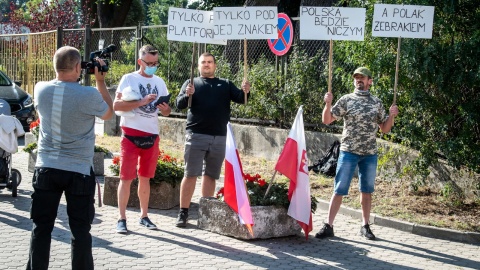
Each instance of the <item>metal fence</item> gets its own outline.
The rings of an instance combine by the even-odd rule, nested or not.
[[[52,59],[57,46],[57,31],[49,31],[49,32],[29,34],[0,35],[0,68],[5,71],[12,80],[21,82],[23,89],[32,94],[35,83],[44,80],[50,80],[55,77],[55,73],[53,69]]]
[[[57,46],[68,45],[78,48],[84,56],[84,60],[88,61],[89,53],[98,49],[100,41],[105,46],[112,44],[116,45],[117,51],[112,54],[111,67],[107,80],[110,85],[117,85],[122,75],[137,69],[138,50],[144,44],[151,44],[159,50],[159,60],[160,64],[157,74],[166,81],[170,91],[174,94],[179,91],[180,87],[190,76],[192,65],[192,43],[171,41],[167,40],[167,26],[139,26],[132,27],[93,29],[86,28],[78,29],[62,29],[44,33],[13,35],[0,35],[0,68],[15,80],[21,81],[25,90],[32,94],[34,85],[39,81],[52,80],[55,76],[52,64],[52,59]],[[260,61],[266,62],[275,66],[277,85],[275,94],[280,95],[284,92],[293,91],[285,81],[291,71],[289,66],[292,62],[293,50],[300,51],[305,55],[315,60],[315,67],[318,71],[313,75],[319,79],[309,86],[310,90],[318,92],[319,97],[326,89],[328,63],[329,47],[328,41],[312,41],[300,40],[299,35],[300,23],[298,18],[293,18],[292,23],[295,30],[292,48],[285,56],[276,56],[270,50],[267,40],[248,40],[247,62],[250,68]],[[235,79],[243,78],[244,44],[242,40],[231,40],[225,45],[196,44],[198,54],[194,57],[195,61],[198,55],[205,51],[209,51],[222,60],[221,72]],[[348,65],[349,61],[345,61],[347,56],[334,54],[334,68],[339,65],[344,73],[351,73],[355,67]],[[333,80],[332,85],[333,89],[341,87],[343,82]],[[85,84],[91,84],[87,75]],[[311,114],[319,114],[312,108]],[[318,122],[316,118],[310,121]],[[276,122],[276,119],[268,119]]]

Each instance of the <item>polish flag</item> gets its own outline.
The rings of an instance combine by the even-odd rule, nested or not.
[[[252,226],[254,225],[246,185],[243,178],[243,172],[241,163],[233,135],[232,129],[229,122],[227,126],[226,151],[225,156],[225,168],[224,191],[224,200],[238,215],[241,223],[246,225],[249,232],[253,238],[253,233]]]
[[[311,211],[311,203],[310,188],[308,170],[308,161],[307,157],[303,119],[303,108],[300,106],[291,130],[287,139],[284,147],[275,167],[275,170],[286,176],[290,181],[288,196],[290,203],[288,211],[288,215],[297,220],[304,232],[307,240],[309,232],[313,230],[312,216]]]

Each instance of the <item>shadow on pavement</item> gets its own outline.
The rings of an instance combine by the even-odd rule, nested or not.
[[[361,242],[350,240],[347,241],[359,244],[367,244],[370,246],[379,248],[386,249],[400,253],[407,254],[416,257],[421,257],[426,259],[460,267],[470,267],[474,265],[479,266],[477,261],[475,261],[443,253],[438,252],[433,250],[407,244],[379,238],[378,237],[375,241]],[[397,245],[411,249],[413,251],[407,251],[403,249],[392,247],[395,245]],[[386,245],[374,244],[377,242],[385,242],[391,245]]]
[[[340,241],[328,241],[328,247],[318,245],[322,242],[314,238],[307,241],[301,236],[249,241],[237,240],[246,243],[250,243],[253,245],[267,248],[269,252],[262,252],[266,255],[246,251],[216,242],[208,241],[187,235],[164,230],[158,230],[160,233],[173,235],[172,239],[164,237],[148,235],[136,232],[129,232],[129,234],[141,236],[185,248],[222,258],[226,258],[237,261],[245,262],[262,268],[271,269],[283,264],[286,269],[331,269],[334,264],[336,268],[349,269],[358,269],[358,266],[351,268],[352,262],[358,261],[358,265],[367,263],[367,265],[381,265],[385,269],[391,269],[408,270],[417,268],[408,267],[386,262],[385,261],[367,257],[368,251],[362,248],[356,247]],[[322,252],[322,248],[338,250],[338,254],[325,256]],[[320,266],[301,259],[305,257],[313,258],[319,262],[324,261],[324,265]],[[198,244],[196,245],[175,240],[173,238],[182,238]],[[311,250],[318,246],[318,252],[313,254],[306,251]]]
[[[32,228],[32,222],[29,217],[30,198],[25,196],[19,196],[15,198],[11,197],[5,198],[0,197],[1,203],[10,203],[17,209],[21,211],[27,212],[24,216],[13,213],[11,213],[0,211],[0,223],[30,232]],[[70,239],[71,235],[68,223],[68,216],[66,212],[66,205],[61,203],[58,208],[57,217],[54,228],[52,232],[52,240],[56,240],[65,243],[70,244]],[[92,235],[92,242],[94,247],[103,247],[111,251],[124,256],[139,258],[143,257],[142,254],[126,249],[122,249],[110,246],[114,243],[109,241]],[[102,222],[100,218],[101,214],[96,213],[92,226]],[[33,192],[25,190],[24,194],[29,195]],[[56,252],[53,248],[50,252]]]

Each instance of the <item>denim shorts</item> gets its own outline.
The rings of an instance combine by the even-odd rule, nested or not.
[[[184,176],[187,177],[206,175],[215,179],[219,179],[223,162],[225,157],[226,140],[226,136],[216,136],[187,132],[186,136],[184,157],[185,163],[185,171]]]
[[[377,154],[371,155],[359,155],[344,151],[340,151],[340,153],[337,164],[336,174],[334,188],[334,193],[337,195],[348,195],[349,188],[357,166],[358,166],[359,188],[360,192],[365,193],[373,193],[376,175],[377,164],[378,158]]]

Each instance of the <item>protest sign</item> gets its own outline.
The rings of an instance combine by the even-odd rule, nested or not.
[[[226,45],[228,41],[220,39],[215,39],[213,28],[213,11],[207,11],[188,9],[174,8],[169,8],[168,18],[167,39],[177,41],[191,42],[215,44]]]
[[[318,7],[300,6],[300,39],[305,40],[344,40],[363,41],[365,33],[365,8],[353,8],[331,7]]]
[[[434,10],[433,6],[398,5],[383,4],[374,4],[374,14],[372,24],[372,36],[385,37],[417,38],[425,38],[429,39],[432,38],[433,24]]]
[[[216,39],[276,39],[278,34],[277,33],[278,14],[277,7],[263,6],[257,6],[253,7],[216,7],[213,9],[214,15],[214,35]]]

